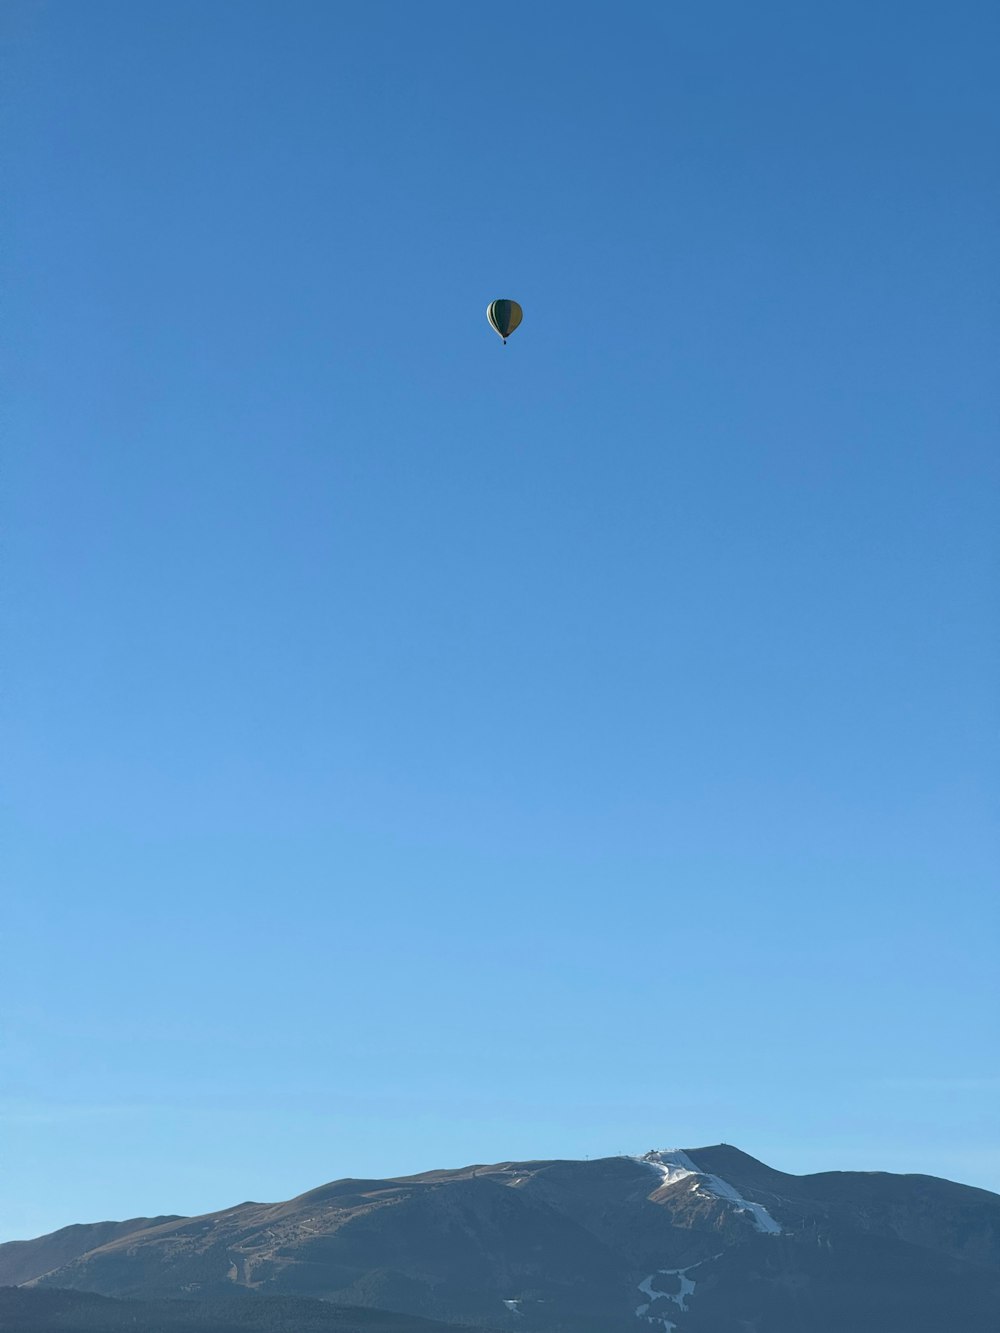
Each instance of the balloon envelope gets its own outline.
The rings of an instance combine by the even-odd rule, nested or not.
[[[487,317],[490,324],[504,341],[518,326],[522,319],[522,308],[516,301],[505,299],[499,299],[491,302],[487,309]]]

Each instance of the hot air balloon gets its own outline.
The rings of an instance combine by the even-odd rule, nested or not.
[[[487,317],[490,324],[501,338],[505,345],[508,336],[517,328],[522,319],[522,308],[516,301],[505,299],[499,299],[491,302],[487,308]]]

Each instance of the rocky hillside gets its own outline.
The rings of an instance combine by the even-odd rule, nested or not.
[[[1000,1328],[1000,1196],[927,1176],[833,1173],[799,1177],[779,1172],[727,1145],[598,1160],[506,1163],[385,1180],[341,1180],[278,1204],[247,1203],[206,1216],[158,1222],[110,1237],[52,1267],[52,1237],[33,1242],[39,1272],[27,1273],[25,1242],[10,1254],[0,1245],[0,1281],[134,1298],[194,1297],[211,1300],[236,1292],[303,1297],[521,1333],[638,1333],[652,1325],[656,1333],[872,1333],[997,1333]]]

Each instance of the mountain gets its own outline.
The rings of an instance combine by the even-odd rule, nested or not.
[[[47,1265],[60,1234],[0,1248],[0,1281],[145,1300],[183,1297],[214,1301],[238,1291],[272,1297],[304,1297],[517,1333],[643,1333],[754,1333],[1000,1333],[1000,1196],[928,1176],[838,1172],[799,1177],[782,1173],[727,1145],[594,1160],[509,1162],[384,1180],[340,1180],[278,1204],[247,1203],[197,1218],[154,1220],[77,1251],[59,1266]],[[37,1273],[26,1269],[28,1253],[36,1254]]]
[[[120,1300],[78,1291],[0,1287],[0,1328],[6,1333],[115,1333],[118,1329],[146,1333],[462,1333],[461,1327],[383,1311],[339,1306],[316,1300],[246,1295],[211,1301],[168,1299],[154,1301]]]
[[[17,1285],[62,1267],[77,1258],[134,1232],[181,1220],[176,1215],[164,1215],[152,1218],[137,1218],[122,1222],[105,1222],[69,1226],[37,1239],[0,1244],[0,1284]]]

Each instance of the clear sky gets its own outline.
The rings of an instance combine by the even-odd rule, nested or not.
[[[987,2],[579,3],[11,0],[4,13],[7,336],[5,563],[6,898],[1,918],[3,1240],[88,1220],[282,1198],[340,1175],[380,1175],[504,1158],[599,1155],[728,1140],[783,1169],[921,1170],[1000,1189],[997,951],[998,635],[996,8]],[[505,349],[484,320],[493,297],[519,299],[525,321]]]

